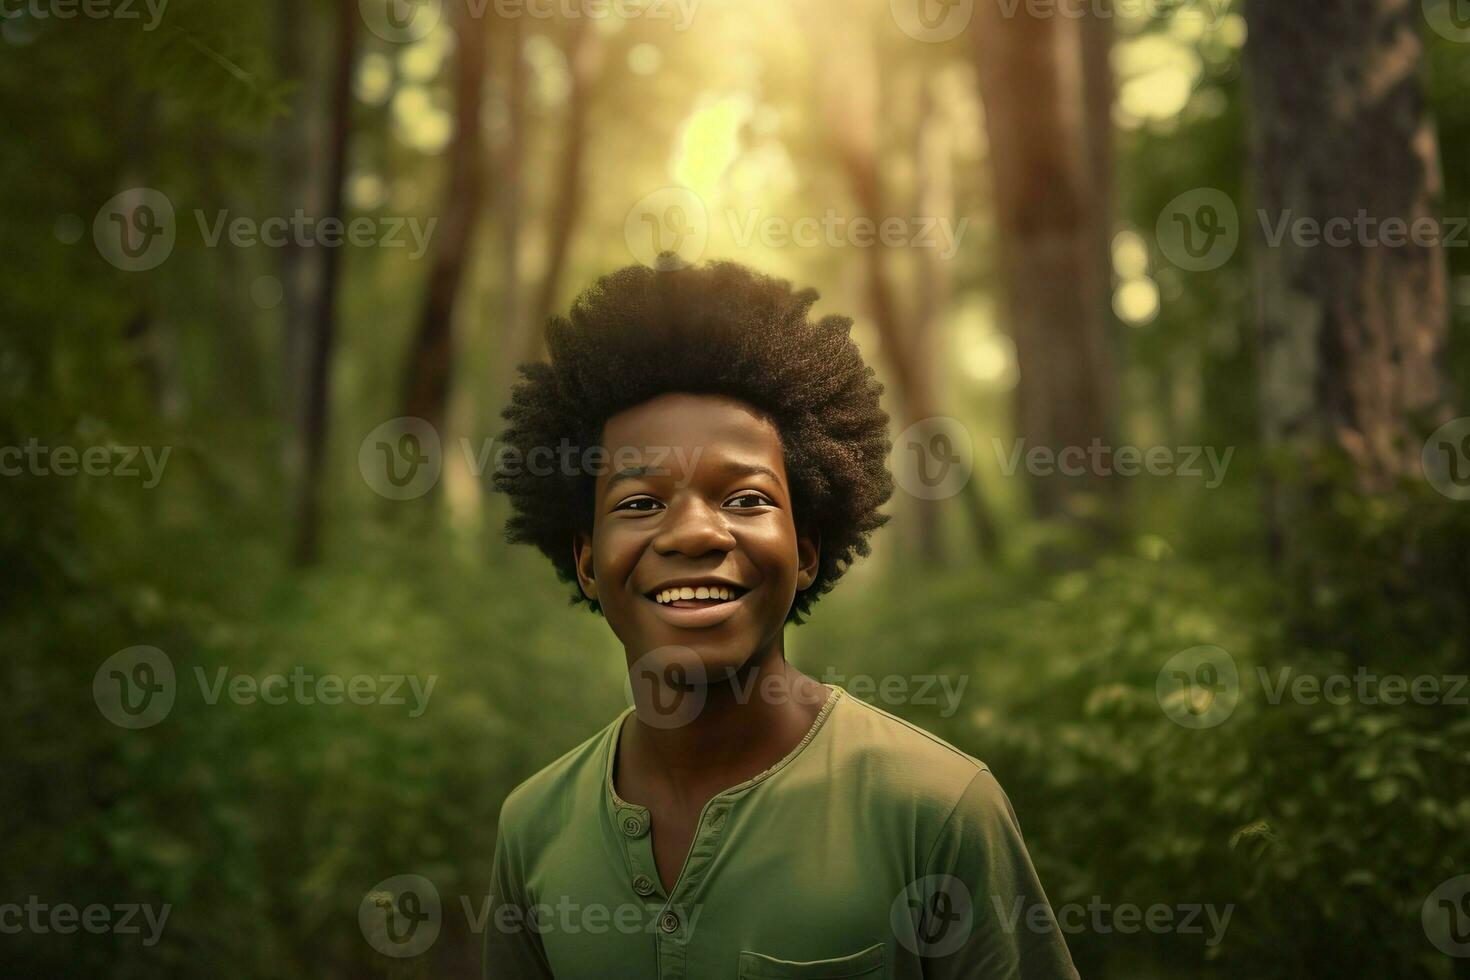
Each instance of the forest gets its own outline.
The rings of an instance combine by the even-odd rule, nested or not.
[[[505,542],[503,412],[519,366],[544,356],[541,327],[597,277],[634,262],[657,268],[731,259],[821,293],[814,314],[842,314],[885,387],[896,492],[870,555],[785,639],[792,663],[983,758],[1004,785],[1084,978],[1470,978],[1470,19],[1461,0],[5,0],[0,5],[0,85],[10,134],[0,145],[0,629],[5,727],[0,844],[0,971],[12,976],[477,977],[499,807],[513,787],[605,726],[629,702],[622,649],[536,552]],[[404,947],[373,904],[399,875],[429,883],[422,930]]]

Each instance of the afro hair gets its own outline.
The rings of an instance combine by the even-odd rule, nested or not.
[[[882,388],[850,336],[851,320],[844,317],[807,318],[818,294],[725,261],[662,272],[634,265],[604,276],[576,299],[568,317],[553,317],[544,328],[549,361],[523,365],[508,408],[502,443],[524,459],[536,447],[600,445],[607,418],[665,393],[721,394],[748,404],[771,419],[780,433],[797,526],[819,534],[821,554],[815,582],[797,595],[787,620],[797,622],[856,559],[869,553],[868,536],[888,519],[877,511],[893,493],[886,461],[889,450],[888,417],[879,404]],[[505,529],[510,542],[533,544],[546,555],[563,581],[577,583],[571,543],[575,534],[592,532],[595,477],[591,473],[545,472],[540,475],[497,467],[493,485],[509,497],[514,511]],[[577,589],[572,599],[599,608]]]

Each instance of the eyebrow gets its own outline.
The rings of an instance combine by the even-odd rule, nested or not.
[[[782,478],[773,470],[763,465],[731,461],[721,467],[726,474],[733,476],[744,476],[765,475],[780,484]]]
[[[610,490],[620,482],[640,478],[650,474],[660,475],[667,472],[664,468],[657,468],[646,466],[635,467],[622,469],[616,472],[610,477],[606,490]]]
[[[753,476],[758,475],[767,476],[778,484],[782,483],[780,475],[765,465],[730,461],[721,465],[721,471],[730,476]],[[611,476],[604,491],[610,491],[621,482],[637,479],[650,475],[657,476],[669,475],[670,471],[668,467],[638,466],[619,470]]]

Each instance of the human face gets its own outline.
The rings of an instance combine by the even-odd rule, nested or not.
[[[630,665],[649,652],[674,646],[692,650],[710,681],[727,677],[758,655],[780,650],[782,630],[797,591],[812,585],[818,566],[818,543],[795,526],[780,434],[772,422],[747,404],[723,396],[668,393],[611,416],[604,426],[602,445],[615,463],[596,476],[593,533],[578,536],[573,546],[580,585],[587,597],[597,599],[609,624],[627,650]],[[696,598],[671,598],[671,589],[695,589]],[[714,590],[710,598],[698,598],[701,589]]]

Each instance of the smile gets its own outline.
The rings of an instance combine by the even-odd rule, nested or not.
[[[702,629],[718,626],[730,619],[743,605],[742,600],[749,594],[748,590],[725,582],[709,581],[704,582],[691,581],[682,583],[664,585],[647,592],[644,597],[653,603],[658,616],[671,626],[681,629]]]
[[[670,587],[653,591],[647,595],[661,605],[674,605],[678,608],[696,608],[700,606],[730,601],[743,594],[743,590],[723,585],[704,585],[692,586],[687,585]]]

